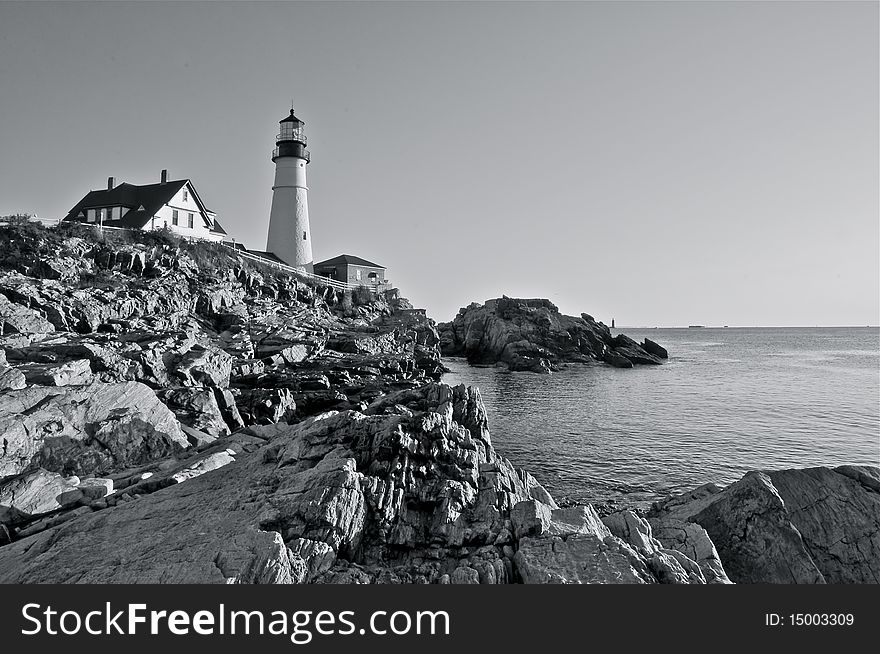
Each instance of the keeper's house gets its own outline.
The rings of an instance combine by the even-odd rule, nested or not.
[[[155,230],[166,227],[181,236],[221,242],[228,235],[216,219],[216,214],[208,209],[201,200],[190,179],[168,181],[167,170],[163,170],[159,183],[138,186],[126,183],[115,185],[112,177],[108,179],[107,189],[89,192],[74,206],[63,220],[129,229]]]
[[[376,290],[383,290],[388,284],[385,278],[386,268],[358,257],[344,254],[339,256],[314,264],[314,274],[354,285],[361,285]]]

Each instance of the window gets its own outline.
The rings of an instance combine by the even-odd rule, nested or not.
[[[303,239],[304,241],[307,240],[307,232],[304,231],[303,234]]]
[[[87,214],[87,222],[91,222],[92,223],[96,221],[96,210],[94,209],[88,209]]]
[[[188,213],[187,222],[187,226],[191,229],[193,228],[194,224],[194,214],[192,213]]]
[[[188,199],[188,192],[186,188],[184,188],[182,192],[182,199],[185,203]]]
[[[173,211],[172,209],[172,224],[176,226],[177,225],[179,224],[179,219],[178,210],[174,209]]]
[[[362,274],[360,269],[357,269],[356,272],[356,279],[357,281],[361,281],[361,276]]]

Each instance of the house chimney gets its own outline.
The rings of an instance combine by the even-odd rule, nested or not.
[[[168,173],[167,169],[163,169],[161,172],[161,183],[163,184],[167,183],[167,173]]]
[[[111,176],[112,177],[108,177],[108,184],[107,189],[111,191],[114,187],[115,183],[115,179]]]

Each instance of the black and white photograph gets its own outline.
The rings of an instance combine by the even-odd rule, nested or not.
[[[634,601],[626,630],[651,632],[645,616],[735,632],[842,640],[871,625],[876,609],[856,598],[880,580],[880,10],[878,1],[268,2],[121,1],[57,2],[0,0],[0,583],[2,636],[58,648],[66,637],[97,647],[218,641],[347,650],[361,641],[425,652],[554,643],[553,629],[602,631],[601,614],[579,618],[574,608]],[[256,598],[296,598],[296,607],[247,605]],[[732,603],[728,619],[700,617],[721,601]],[[258,596],[236,586],[301,586]]]

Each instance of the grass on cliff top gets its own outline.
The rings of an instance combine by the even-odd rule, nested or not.
[[[97,227],[76,222],[60,222],[49,227],[24,215],[0,217],[0,270],[20,270],[32,266],[36,261],[57,255],[66,239],[76,237],[88,242],[116,247],[131,246],[154,247],[184,254],[194,262],[200,271],[213,275],[241,269],[251,270],[260,274],[268,281],[284,284],[294,280],[315,288],[321,287],[319,282],[284,271],[273,266],[239,256],[236,251],[218,243],[181,237],[166,228],[152,231],[142,230],[101,230]],[[345,293],[355,306],[366,304],[373,300],[367,288]]]

